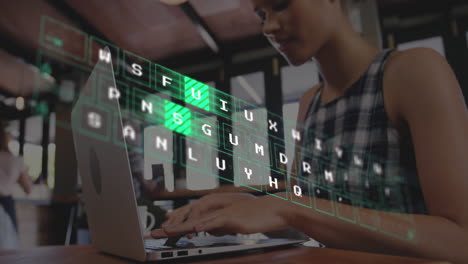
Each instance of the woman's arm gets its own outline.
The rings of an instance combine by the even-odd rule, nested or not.
[[[382,212],[361,208],[355,208],[345,205],[340,205],[356,211],[360,209],[361,222],[369,222],[377,214],[380,223],[385,223],[390,233],[399,233],[404,234],[405,230],[412,230],[415,238],[411,239],[398,238],[383,232],[362,227],[357,223],[351,223],[329,215],[313,210],[290,205],[289,201],[285,201],[281,211],[282,216],[289,225],[304,232],[311,237],[330,247],[344,249],[370,252],[388,254],[420,257],[452,261],[454,263],[468,263],[468,253],[466,249],[468,243],[468,233],[466,229],[454,222],[444,217],[419,215],[406,215]],[[331,202],[324,200],[316,200],[317,207],[329,207]],[[411,224],[402,226],[402,217],[411,218]]]

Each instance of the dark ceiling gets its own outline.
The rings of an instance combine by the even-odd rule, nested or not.
[[[20,57],[33,64],[35,59],[34,55],[39,46],[40,18],[45,15],[80,29],[92,35],[97,36],[110,42],[121,48],[132,52],[150,60],[165,60],[195,51],[209,50],[207,43],[200,31],[204,31],[221,47],[247,39],[261,39],[261,28],[258,18],[254,15],[250,1],[246,0],[191,0],[183,6],[167,6],[157,0],[19,0],[11,1],[1,0],[0,15],[0,48],[14,57]],[[392,14],[398,10],[407,12],[411,9],[421,9],[432,4],[446,3],[446,1],[412,0],[379,0],[379,8],[381,13]],[[63,40],[78,44],[80,40],[70,36],[65,36]],[[0,87],[5,88],[4,75],[1,70]]]

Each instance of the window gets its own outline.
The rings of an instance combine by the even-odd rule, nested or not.
[[[29,175],[31,176],[33,180],[37,180],[39,177],[42,171],[42,159],[43,153],[42,146],[36,144],[26,143],[24,147],[24,161],[29,170],[28,171]]]
[[[319,71],[317,65],[313,62],[309,62],[299,67],[289,66],[284,67],[281,69],[282,79],[283,103],[298,101],[305,92],[319,83]]]
[[[256,72],[250,74],[239,76],[233,77],[231,80],[231,91],[232,96],[245,101],[251,104],[258,106],[265,104],[265,93],[264,76],[263,72]]]

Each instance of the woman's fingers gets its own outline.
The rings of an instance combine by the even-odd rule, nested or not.
[[[166,227],[168,226],[180,224],[186,220],[191,210],[191,207],[189,206],[184,206],[172,212],[165,217],[169,218],[162,224],[162,227]]]
[[[163,229],[156,229],[152,231],[151,232],[151,237],[157,239],[161,238],[165,238],[169,236],[168,235]]]
[[[195,226],[195,231],[198,232],[208,232],[218,236],[224,235],[230,233],[226,228],[226,222],[227,218],[223,216],[219,216],[199,224]]]
[[[178,225],[171,226],[165,227],[163,228],[165,233],[170,236],[174,236],[197,232],[195,228],[196,226],[207,223],[207,222],[211,221],[217,217],[217,213],[213,213],[198,219],[195,219],[191,221],[187,221]]]

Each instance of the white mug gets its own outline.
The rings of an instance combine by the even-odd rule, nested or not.
[[[154,228],[155,224],[155,218],[153,214],[149,212],[147,206],[138,206],[138,211],[140,223],[140,225],[142,232],[146,234],[147,233],[151,231]],[[148,223],[147,219],[149,216],[150,222],[149,224],[146,223]]]

